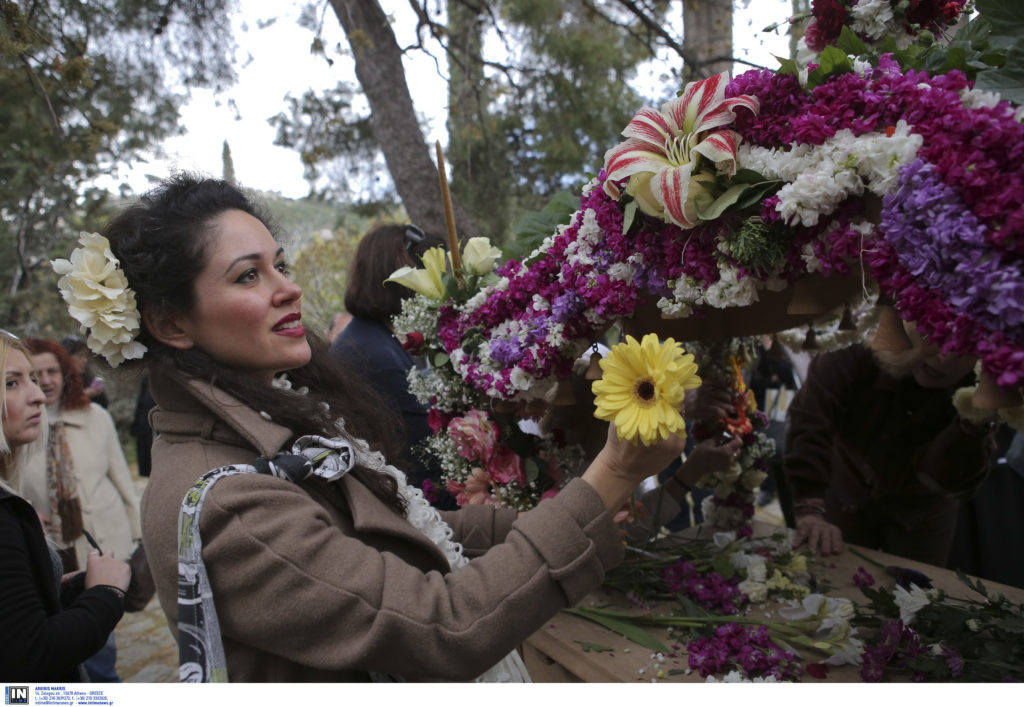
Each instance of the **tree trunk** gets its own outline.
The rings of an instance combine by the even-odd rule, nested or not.
[[[509,224],[509,203],[511,191],[509,160],[500,128],[489,112],[490,86],[484,74],[482,51],[482,10],[465,4],[463,0],[448,0],[449,33],[449,106],[447,124],[449,139],[448,157],[452,166],[452,189],[493,243],[500,244]]]
[[[354,56],[356,75],[370,105],[373,126],[398,193],[411,220],[423,228],[441,234],[445,233],[445,219],[432,150],[424,141],[406,81],[401,52],[387,17],[376,0],[331,0],[331,4],[345,32]],[[454,204],[455,222],[460,239],[476,234],[476,228],[458,204]]]
[[[733,50],[732,37],[733,13],[732,0],[684,0],[684,47],[691,62],[683,67],[684,83],[707,78],[718,73],[727,72],[731,75]]]

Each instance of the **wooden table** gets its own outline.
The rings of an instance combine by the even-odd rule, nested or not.
[[[697,673],[669,675],[670,670],[685,671],[688,667],[684,645],[669,638],[666,629],[651,627],[644,628],[676,652],[660,663],[653,659],[651,651],[595,623],[562,611],[528,639],[522,647],[524,661],[534,682],[649,682],[657,678],[660,682],[704,682]],[[815,573],[831,585],[829,596],[846,597],[860,604],[867,600],[853,583],[852,578],[858,567],[864,566],[875,578],[876,586],[891,587],[894,581],[879,568],[872,566],[849,550],[826,559],[826,570]],[[951,596],[978,596],[961,583],[954,572],[880,552],[857,547],[858,551],[884,565],[894,565],[919,570],[931,578],[934,587],[943,589]],[[634,609],[624,597],[599,590],[587,596],[580,606],[605,606],[625,610]],[[828,682],[860,682],[859,666],[829,666]],[[985,580],[990,595],[1000,592],[1013,602],[1024,603],[1024,590]],[[776,612],[783,604],[770,603],[765,610],[754,607],[745,615],[754,618],[777,618]],[[768,535],[777,528],[766,523],[754,522],[755,535]],[[701,533],[709,537],[709,529],[698,527],[683,534],[693,538]],[[670,613],[672,606],[667,603],[654,607],[652,613]],[[806,656],[813,662],[821,659],[820,653]],[[593,650],[594,646],[613,648],[608,652]],[[819,682],[806,674],[801,680],[807,682]],[[665,677],[658,677],[659,668]]]

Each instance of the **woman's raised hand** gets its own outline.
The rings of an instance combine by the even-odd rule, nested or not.
[[[685,437],[673,436],[648,446],[620,440],[614,423],[610,423],[605,445],[583,475],[583,479],[595,488],[609,511],[613,513],[619,509],[640,482],[666,468],[670,462],[681,455],[685,446]]]
[[[124,562],[115,558],[112,554],[102,555],[96,550],[91,550],[87,559],[85,583],[86,589],[99,585],[104,585],[117,587],[122,591],[127,591],[131,576],[131,571],[128,565]]]

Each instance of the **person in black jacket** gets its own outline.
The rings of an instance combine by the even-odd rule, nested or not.
[[[806,380],[789,407],[784,461],[785,476],[793,491],[797,532],[794,547],[806,541],[809,548],[829,555],[841,551],[844,541],[941,567],[945,565],[954,534],[959,500],[970,497],[985,477],[992,441],[992,425],[978,425],[959,417],[952,401],[954,391],[973,382],[974,358],[943,355],[937,345],[924,340],[911,324],[905,325],[913,347],[903,352],[875,352],[860,344],[814,357]]]
[[[458,507],[453,497],[445,491],[440,481],[441,468],[426,464],[416,455],[415,446],[433,434],[428,421],[428,410],[409,392],[406,374],[416,363],[393,334],[390,322],[401,310],[402,300],[413,295],[411,290],[394,282],[384,283],[385,279],[403,266],[420,266],[422,255],[430,248],[444,245],[443,239],[428,234],[414,225],[382,224],[372,228],[362,237],[351,265],[344,305],[353,318],[332,343],[329,351],[330,357],[345,365],[352,374],[361,375],[377,389],[396,413],[400,414],[405,425],[406,447],[410,483],[419,489],[427,479],[435,482],[433,493],[425,493],[436,507],[450,511]]]
[[[126,563],[94,550],[89,554],[86,571],[64,576],[59,556],[46,541],[39,517],[30,504],[17,494],[18,479],[28,447],[38,443],[45,425],[44,408],[45,396],[39,388],[28,351],[15,336],[0,330],[0,370],[5,384],[0,395],[0,406],[3,412],[0,427],[0,637],[0,682],[82,682],[86,676],[80,665],[101,648],[123,614],[123,598],[131,575]]]

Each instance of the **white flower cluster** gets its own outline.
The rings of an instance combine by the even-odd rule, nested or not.
[[[895,586],[892,591],[893,599],[900,611],[900,619],[907,625],[911,624],[919,611],[938,597],[938,590],[924,590],[911,582],[909,590],[899,585]]]
[[[860,0],[850,9],[851,19],[851,29],[859,35],[868,37],[871,41],[877,41],[892,37],[898,49],[905,49],[915,42],[915,36],[906,31],[904,20],[896,18],[891,0]]]
[[[776,208],[788,225],[816,226],[821,217],[830,214],[847,198],[863,194],[866,189],[878,196],[884,196],[896,188],[899,166],[913,161],[922,143],[922,136],[910,133],[909,125],[900,119],[891,136],[881,133],[868,133],[856,136],[848,129],[841,130],[821,145],[797,145],[788,150],[741,145],[739,158],[744,167],[758,171],[766,177],[781,179],[787,183],[778,191],[779,201]]]
[[[846,664],[859,665],[862,661],[863,642],[856,637],[857,629],[851,626],[849,620],[855,616],[855,607],[852,601],[846,598],[827,597],[821,594],[810,594],[799,603],[779,610],[779,615],[788,620],[812,620],[818,622],[815,631],[815,647],[828,652],[830,656],[824,662],[831,665],[842,665]]]
[[[974,88],[969,88],[961,90],[960,95],[961,101],[965,108],[969,109],[986,108],[994,108],[1005,101],[999,93],[986,91]],[[1006,111],[1012,114],[1014,120],[1020,123],[1024,123],[1024,105],[1015,108],[1006,101]]]
[[[61,277],[57,284],[62,296],[69,308],[69,314],[88,330],[87,345],[90,350],[104,357],[113,368],[128,360],[142,358],[147,348],[135,340],[140,330],[140,318],[134,292],[129,286],[118,260],[113,254],[108,239],[96,233],[80,232],[79,247],[72,251],[70,260],[60,259],[50,262],[53,268]]]

